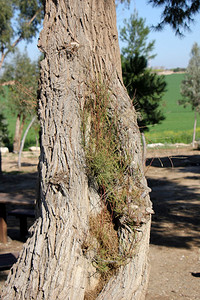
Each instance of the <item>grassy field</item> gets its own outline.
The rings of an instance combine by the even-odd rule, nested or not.
[[[180,91],[180,86],[181,82],[184,78],[184,74],[173,74],[167,75],[165,77],[167,84],[167,91],[164,96],[162,106],[166,119],[160,124],[152,126],[149,126],[149,131],[146,136],[148,143],[152,143],[157,142],[165,143],[183,142],[190,143],[192,140],[192,136],[194,120],[194,113],[191,108],[191,105],[186,108],[182,106],[178,105],[178,100],[182,99],[181,98]],[[197,130],[197,138],[200,138],[200,117],[198,114],[197,125],[198,129]]]

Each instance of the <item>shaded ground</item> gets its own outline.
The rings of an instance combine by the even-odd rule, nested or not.
[[[148,154],[146,175],[148,180],[148,183],[152,190],[151,197],[155,213],[152,220],[151,241],[150,249],[151,269],[149,287],[146,300],[151,300],[196,299],[200,299],[200,233],[199,229],[200,223],[200,151],[194,150],[187,148],[183,149],[169,149],[149,150]]]
[[[20,170],[18,169],[17,164],[18,158],[16,154],[8,153],[10,154],[4,154],[2,158],[2,165],[3,175],[0,179],[0,197],[2,193],[7,193],[10,198],[14,194],[18,194],[22,195],[26,198],[35,199],[35,194],[37,182],[37,174],[38,154],[28,152],[23,154],[22,161],[22,166]],[[7,253],[19,253],[22,248],[24,240],[20,238],[19,224],[19,220],[12,216],[7,216],[8,232],[8,242],[5,244],[0,243],[0,254]],[[8,271],[0,271],[0,290],[7,277]],[[7,212],[18,207],[19,206],[13,205],[7,205]],[[34,219],[28,219],[28,228],[32,225]]]
[[[200,299],[200,233],[199,229],[200,223],[200,151],[194,151],[188,148],[170,149],[148,150],[146,174],[149,186],[152,188],[151,197],[153,204],[155,213],[152,224],[150,252],[151,268],[150,281],[146,300],[175,300],[179,299],[187,300]],[[5,192],[9,193],[18,192],[23,193],[28,197],[34,197],[35,189],[37,178],[37,167],[38,157],[29,153],[22,160],[22,168],[20,174],[17,165],[17,156],[12,154],[3,155],[3,171],[6,171],[3,178],[0,182],[0,192]],[[9,217],[8,228],[9,241],[6,245],[0,244],[0,253],[5,253],[11,251],[17,252],[21,249],[23,244],[19,237],[19,225],[14,217]],[[2,286],[7,276],[7,271],[0,272],[0,287]],[[29,220],[29,225],[31,225],[32,220]]]

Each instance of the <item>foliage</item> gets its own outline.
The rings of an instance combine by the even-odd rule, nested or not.
[[[8,132],[8,128],[6,127],[8,127],[7,122],[2,112],[0,112],[0,147],[1,147],[8,144],[9,142]]]
[[[20,143],[23,127],[24,129],[25,120],[30,119],[36,112],[37,87],[38,85],[39,73],[38,62],[32,62],[26,53],[23,54],[17,53],[9,64],[5,64],[4,71],[1,80],[5,84],[6,82],[9,83],[7,90],[1,88],[2,93],[6,92],[7,107],[13,114],[16,118],[15,134],[14,138],[13,147],[13,151],[18,152],[20,147]]]
[[[200,11],[200,1],[198,0],[149,0],[148,2],[152,4],[155,7],[162,7],[162,19],[160,23],[156,27],[158,30],[162,30],[165,25],[168,24],[175,30],[176,34],[181,35],[183,35],[183,31],[189,29],[189,25],[194,21],[193,17]]]
[[[28,42],[32,41],[32,38],[35,37],[39,29],[39,25],[40,25],[43,18],[43,0],[13,0],[15,1],[7,0],[0,0],[1,11],[0,12],[0,50],[1,54],[0,67],[1,68],[3,61],[10,51],[14,51],[15,47],[21,40],[25,40]]]
[[[192,48],[191,53],[191,58],[188,65],[186,74],[184,79],[181,84],[181,94],[183,98],[183,99],[179,101],[179,104],[181,104],[185,106],[189,104],[191,105],[193,110],[200,112],[200,48],[197,43],[195,43]]]
[[[174,72],[176,73],[181,72],[186,72],[186,69],[184,68],[176,67],[178,68],[174,68],[173,71]]]
[[[39,71],[38,62],[32,62],[26,53],[20,54],[18,51],[10,63],[5,64],[4,68],[4,72],[0,80],[3,82],[13,81],[14,84],[9,85],[9,90],[7,95],[7,99],[8,103],[7,104],[11,110],[14,114],[18,113],[27,117],[35,112],[37,95],[37,91],[39,75]]]
[[[129,21],[125,21],[126,26],[121,31],[120,37],[127,43],[127,47],[122,48],[122,68],[123,80],[129,95],[132,100],[135,107],[138,112],[138,123],[141,130],[142,131],[148,130],[148,125],[160,123],[165,118],[160,108],[160,103],[166,87],[166,84],[163,76],[159,76],[147,68],[147,59],[155,56],[149,54],[153,50],[154,42],[147,44],[148,35],[150,31],[148,27],[145,27],[145,19],[139,18],[136,11],[131,17]]]
[[[154,58],[156,56],[153,54],[149,54],[153,51],[155,42],[154,40],[148,43],[147,44],[148,37],[150,30],[148,26],[145,26],[145,19],[141,18],[140,19],[136,10],[133,12],[135,13],[130,16],[129,20],[125,19],[124,22],[124,26],[120,31],[120,39],[127,44],[127,46],[122,48],[121,52],[124,57],[144,56],[147,60]]]
[[[191,58],[188,65],[186,75],[185,73],[185,78],[182,82],[181,87],[181,94],[183,98],[183,99],[179,100],[179,104],[186,106],[189,104],[191,105],[193,110],[194,110],[194,122],[193,139],[192,143],[193,147],[194,147],[196,132],[197,116],[197,112],[200,113],[200,49],[197,43],[195,43],[192,48],[191,54]]]

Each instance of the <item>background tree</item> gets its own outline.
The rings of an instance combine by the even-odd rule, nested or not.
[[[1,6],[0,15],[0,51],[1,55],[0,60],[0,70],[2,67],[5,59],[9,53],[14,52],[15,48],[21,40],[25,40],[28,42],[30,42],[34,36],[35,37],[39,29],[39,26],[43,20],[44,12],[43,6],[44,2],[43,0],[0,0],[0,8]],[[0,167],[1,165],[1,154],[0,156]]]
[[[7,121],[2,112],[0,112],[0,147],[5,146],[9,144],[9,140],[8,127]]]
[[[16,47],[21,40],[25,40],[28,42],[32,41],[32,38],[35,37],[39,29],[39,25],[40,25],[43,18],[43,12],[42,5],[43,1],[37,0],[13,0],[15,1],[9,0],[0,0],[0,8],[1,6],[0,15],[0,51],[1,55],[0,62],[0,70],[4,61],[4,60],[10,52],[14,51]]]
[[[147,67],[148,60],[156,56],[151,54],[153,50],[155,41],[149,42],[148,44],[148,37],[150,30],[145,24],[145,19],[138,17],[138,14],[135,9],[134,15],[131,15],[130,20],[125,20],[125,27],[121,28],[120,37],[128,46],[122,48],[122,68],[123,80],[129,94],[138,113],[138,123],[141,131],[147,130],[149,125],[157,124],[164,120],[164,116],[160,108],[160,103],[162,100],[163,95],[166,89],[166,84],[163,76],[159,76]]]
[[[192,109],[193,111],[194,109],[194,122],[193,137],[192,142],[193,148],[195,145],[196,128],[197,120],[197,113],[200,113],[200,48],[197,43],[194,43],[194,44],[191,51],[191,56],[184,79],[181,84],[181,94],[183,97],[183,99],[179,100],[179,104],[184,105],[185,108],[187,105],[191,105]]]
[[[127,19],[124,20],[124,26],[120,31],[120,37],[121,41],[125,43],[127,45],[121,49],[121,52],[124,57],[144,56],[148,61],[156,56],[155,54],[152,54],[153,49],[154,51],[155,40],[148,42],[148,36],[150,32],[149,26],[145,26],[145,19],[142,19],[144,18],[138,16],[138,13],[136,9],[134,9],[134,12],[127,21]]]
[[[0,112],[0,147],[2,147],[9,144],[9,139],[7,122],[2,112]],[[2,171],[1,164],[0,165],[0,176],[2,175]],[[1,160],[1,149],[0,151],[0,162]],[[1,108],[2,110],[2,107]]]
[[[26,120],[31,118],[32,115],[36,113],[36,105],[37,93],[39,74],[38,62],[32,62],[26,53],[21,54],[18,52],[10,63],[5,64],[4,68],[4,72],[1,78],[2,82],[9,82],[14,84],[8,85],[7,102],[7,106],[16,117],[16,122],[14,139],[13,144],[13,152],[19,152],[20,147],[20,143],[23,130]]]

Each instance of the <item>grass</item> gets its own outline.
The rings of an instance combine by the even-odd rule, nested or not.
[[[163,109],[166,119],[160,124],[152,126],[149,126],[149,131],[146,135],[147,141],[150,143],[155,142],[168,143],[183,142],[187,143],[191,143],[192,139],[193,126],[194,122],[194,113],[189,105],[186,109],[182,106],[178,105],[178,100],[181,99],[180,88],[181,81],[184,79],[184,74],[172,74],[170,75],[166,75],[165,77],[167,84],[167,91],[164,96],[162,105]],[[197,121],[197,139],[200,139],[200,117],[198,114]]]
[[[92,255],[92,263],[101,277],[98,289],[93,290],[95,294],[109,278],[115,274],[120,267],[125,265],[129,259],[133,257],[135,241],[135,228],[140,225],[138,208],[145,205],[144,198],[141,197],[143,191],[138,187],[140,180],[138,170],[130,167],[131,162],[128,151],[124,148],[121,140],[118,113],[111,100],[109,89],[109,81],[102,82],[100,77],[100,79],[88,82],[89,90],[88,97],[85,98],[85,103],[82,109],[82,137],[83,147],[85,152],[87,176],[89,185],[94,186],[99,195],[100,200],[97,207],[98,213],[91,213],[89,221],[89,234],[82,246],[83,253],[88,257]],[[130,233],[129,238],[126,242],[120,236],[122,226],[128,228]],[[86,299],[97,299],[91,296]]]

